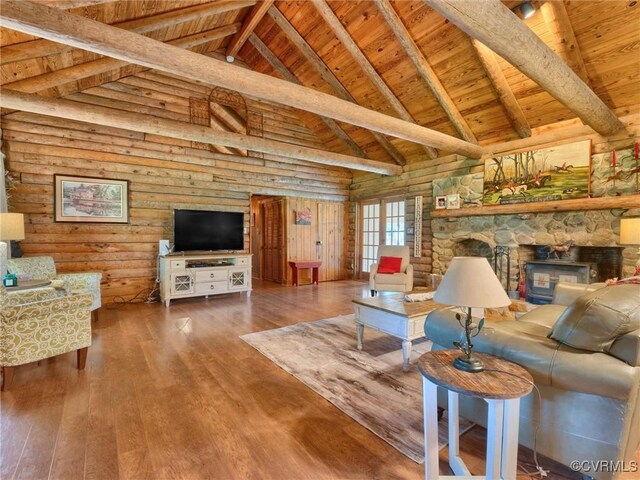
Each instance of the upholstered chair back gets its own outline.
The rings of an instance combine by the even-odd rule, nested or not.
[[[378,259],[383,256],[390,257],[402,257],[401,272],[405,272],[409,264],[410,258],[410,251],[409,246],[401,246],[381,245],[378,249]]]
[[[13,258],[8,260],[7,265],[8,272],[18,275],[28,275],[30,279],[47,280],[52,280],[57,276],[55,264],[53,258],[49,256],[38,256],[36,257]]]

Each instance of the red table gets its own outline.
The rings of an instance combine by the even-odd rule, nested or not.
[[[312,283],[317,285],[319,276],[319,268],[321,265],[321,261],[316,261],[306,260],[304,261],[288,261],[289,264],[292,269],[293,278],[292,278],[294,286],[298,286],[298,269],[302,269],[307,268],[312,269]]]

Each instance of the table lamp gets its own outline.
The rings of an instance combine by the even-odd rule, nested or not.
[[[24,215],[19,213],[0,213],[0,280],[7,274],[6,266],[10,245],[4,241],[17,240],[22,240],[25,238],[24,227]]]
[[[505,291],[486,258],[482,257],[454,257],[451,262],[432,300],[442,304],[463,307],[467,309],[466,318],[463,325],[461,315],[457,313],[456,317],[465,331],[465,341],[453,343],[465,353],[454,361],[454,367],[463,371],[476,373],[484,370],[484,365],[482,361],[472,355],[473,345],[471,339],[479,333],[484,322],[483,318],[477,325],[472,322],[472,308],[491,308],[509,306],[511,302]]]
[[[636,264],[636,269],[640,267],[640,217],[628,217],[626,218],[621,218],[620,223],[620,234],[619,243],[620,245],[639,246],[638,253],[639,258]]]

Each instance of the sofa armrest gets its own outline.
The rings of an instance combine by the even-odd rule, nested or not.
[[[5,303],[8,306],[12,306],[26,304],[51,299],[56,297],[56,292],[54,288],[48,287],[43,288],[39,288],[31,290],[26,290],[7,293]]]
[[[406,290],[409,291],[413,289],[414,268],[412,264],[408,264],[405,273],[407,275]]]
[[[558,305],[563,305],[568,306],[572,304],[581,296],[585,294],[599,289],[605,286],[605,283],[584,284],[565,282],[560,282],[555,286],[552,303]]]
[[[636,367],[640,366],[640,329],[621,336],[613,342],[608,353],[632,366]]]
[[[56,278],[63,281],[65,291],[69,294],[84,292],[90,293],[93,297],[92,308],[93,311],[101,306],[101,296],[100,285],[102,273],[98,272],[84,272],[82,273],[72,273],[58,274]]]

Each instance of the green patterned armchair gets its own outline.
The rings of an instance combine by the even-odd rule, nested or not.
[[[55,264],[53,258],[49,256],[37,256],[35,257],[12,258],[7,261],[7,269],[9,273],[28,276],[31,279],[41,279],[52,280],[52,283],[61,282],[61,287],[65,290],[67,294],[73,293],[84,292],[90,293],[92,297],[92,303],[91,308],[92,314],[97,314],[97,310],[101,305],[101,296],[100,285],[102,273],[97,272],[77,273],[57,274]]]
[[[91,313],[92,297],[88,294],[79,294],[58,296],[53,288],[45,288],[7,293],[6,289],[0,286],[0,365],[3,375],[2,391],[9,389],[16,366],[33,362],[70,352],[77,351],[78,369],[84,369],[88,348],[91,344]]]

